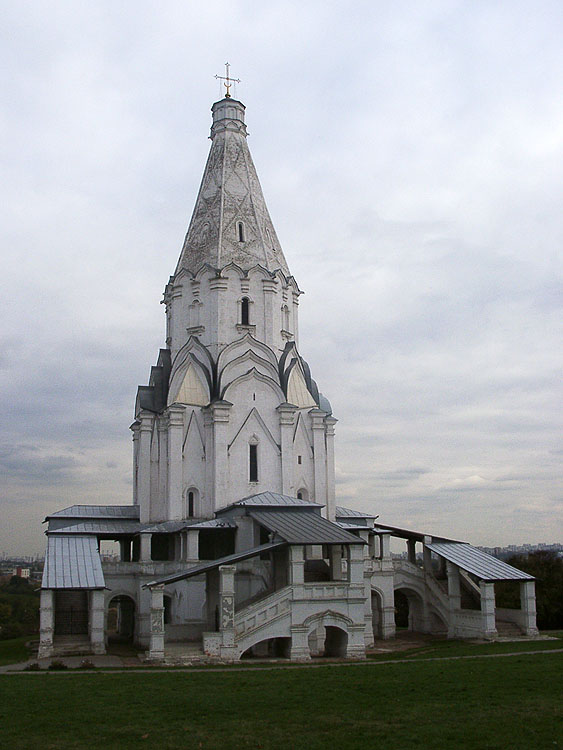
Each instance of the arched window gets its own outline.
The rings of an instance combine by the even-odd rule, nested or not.
[[[258,482],[258,445],[251,443],[249,446],[249,482]]]
[[[244,226],[243,222],[238,222],[237,227],[238,241],[240,242],[245,242]]]
[[[199,509],[199,494],[198,490],[194,487],[190,487],[185,493],[184,508],[184,518],[189,518],[198,517]]]
[[[309,500],[309,494],[307,490],[307,489],[303,487],[298,490],[297,494],[297,498],[304,501],[308,502]]]
[[[241,301],[241,324],[246,326],[250,324],[249,321],[249,313],[250,301],[248,297],[243,297]]]

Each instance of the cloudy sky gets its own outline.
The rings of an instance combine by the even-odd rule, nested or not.
[[[235,93],[246,105],[251,148],[271,214],[292,272],[305,293],[300,306],[301,349],[337,417],[337,490],[339,502],[377,513],[387,522],[485,544],[563,541],[561,474],[561,252],[563,233],[563,7],[560,0],[397,0],[229,2],[155,1],[2,0],[0,29],[2,277],[0,555],[42,551],[44,514],[74,503],[129,503],[131,498],[131,424],[136,386],[145,382],[165,335],[161,293],[178,257],[209,148],[210,105],[222,95],[214,76],[228,59],[241,81]]]

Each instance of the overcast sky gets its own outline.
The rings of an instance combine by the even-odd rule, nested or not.
[[[337,498],[343,504],[380,514],[382,521],[487,545],[563,541],[561,474],[561,253],[563,234],[563,6],[559,0],[442,0],[251,2],[2,0],[0,25],[2,282],[1,410],[2,416],[0,554],[39,553],[44,547],[41,522],[46,514],[74,503],[122,504],[131,502],[131,425],[137,384],[144,384],[164,338],[163,288],[177,261],[209,149],[210,105],[223,95],[214,77],[227,59],[242,82],[234,93],[246,104],[249,142],[269,208],[292,273],[305,293],[300,305],[301,351],[337,417]]]

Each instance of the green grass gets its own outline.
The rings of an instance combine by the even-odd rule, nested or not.
[[[15,639],[3,640],[5,641],[0,640],[0,666],[21,662],[27,660],[29,652],[25,645],[25,643],[30,641],[31,636],[27,635]]]
[[[0,723],[3,746],[20,750],[84,748],[181,748],[199,750],[240,750],[244,748],[324,750],[328,748],[395,750],[438,748],[492,750],[552,750],[563,745],[562,654],[540,654],[488,659],[333,667],[311,669],[244,672],[150,673],[142,674],[52,673],[0,676]]]

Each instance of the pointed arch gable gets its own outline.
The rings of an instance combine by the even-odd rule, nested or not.
[[[240,349],[244,352],[251,349],[257,352],[262,358],[271,363],[276,370],[278,369],[278,361],[275,354],[272,349],[262,342],[253,337],[252,334],[247,332],[243,336],[226,346],[219,355],[217,363],[218,371],[221,371],[231,359],[240,355],[236,351]]]
[[[281,454],[281,446],[276,441],[257,409],[253,407],[248,414],[235,434],[232,441],[228,444],[227,449],[228,453],[230,452],[231,448],[237,441],[245,427],[254,419],[269,441],[279,454]]]
[[[279,379],[278,371],[269,360],[265,359],[252,349],[250,348],[243,353],[226,363],[218,375],[218,388],[220,392],[222,382],[229,382],[229,373],[245,363],[249,363],[256,366],[256,369],[260,368],[263,374],[275,381],[274,382],[278,383]]]
[[[288,371],[286,389],[287,397],[287,401],[301,408],[310,408],[318,405],[308,389],[304,374],[297,360],[294,360]]]
[[[211,384],[212,378],[212,374],[214,367],[214,360],[206,346],[203,345],[196,336],[190,335],[186,343],[181,348],[176,355],[171,365],[171,374],[173,377],[175,373],[184,363],[190,353],[199,363],[206,373],[206,376]]]
[[[222,268],[220,272],[222,277],[227,272],[232,270],[236,272],[240,279],[245,278],[247,274],[239,265],[234,262],[230,262]]]
[[[309,433],[304,421],[303,414],[299,413],[297,421],[294,429],[293,440],[294,446],[297,441],[299,433],[302,437],[305,445],[307,449],[309,458],[313,459],[312,441],[312,437]]]
[[[171,378],[168,401],[168,405],[175,402],[189,404],[199,406],[206,406],[210,401],[210,389],[202,367],[200,362],[190,354],[182,365]]]
[[[285,397],[279,385],[271,378],[263,374],[253,367],[245,373],[237,377],[226,385],[221,392],[221,399],[227,400],[228,391],[234,386],[240,384],[246,380],[255,379],[271,388],[281,404],[285,401]]]

